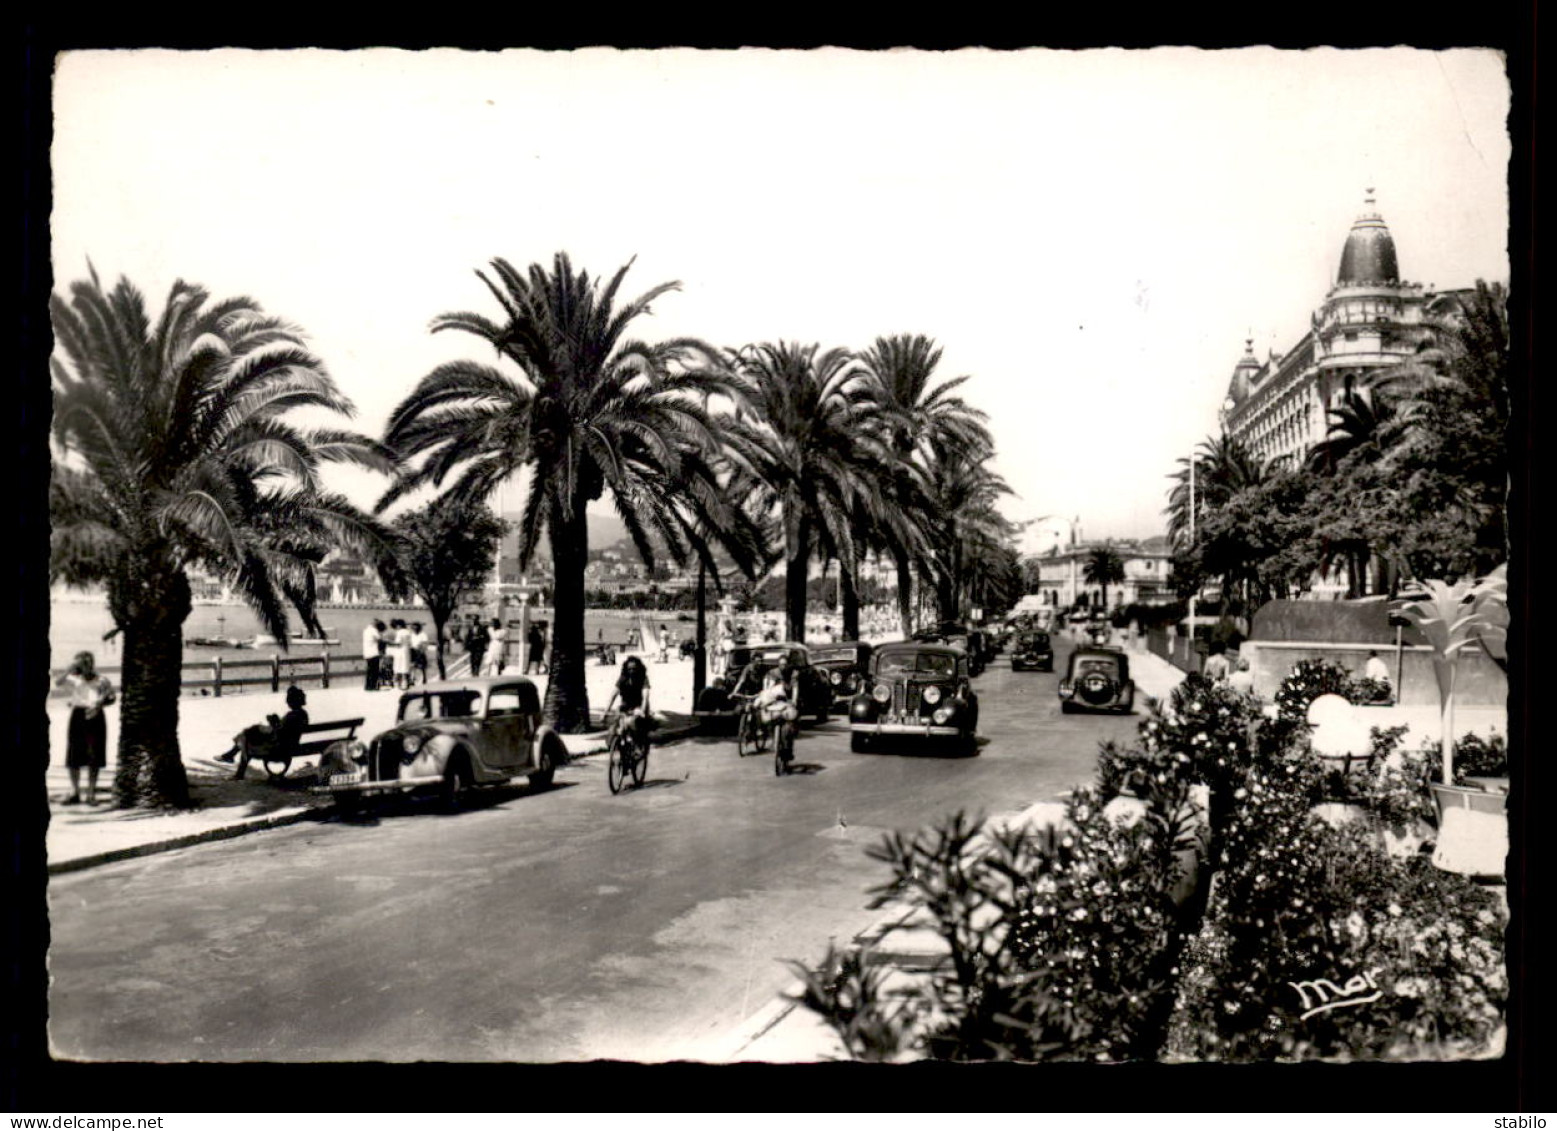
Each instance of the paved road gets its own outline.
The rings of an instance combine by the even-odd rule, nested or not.
[[[600,757],[566,768],[550,791],[492,790],[467,811],[449,816],[409,801],[365,819],[306,824],[57,877],[51,882],[51,1036],[57,1056],[140,1060],[646,1060],[715,1058],[729,1032],[789,983],[781,958],[815,959],[831,936],[845,941],[874,920],[863,893],[885,874],[863,851],[890,828],[914,829],[958,807],[994,814],[1014,811],[1091,779],[1098,740],[1133,736],[1137,719],[1060,715],[1052,674],[1010,672],[1003,657],[975,683],[981,697],[982,752],[973,758],[850,753],[843,721],[803,730],[796,754],[804,773],[776,779],[770,757],[737,758],[732,739],[691,739],[655,750],[644,787],[611,796]]]

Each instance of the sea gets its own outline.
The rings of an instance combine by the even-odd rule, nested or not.
[[[220,655],[225,662],[266,658],[275,653],[294,656],[317,655],[322,645],[295,641],[285,654],[272,643],[253,644],[265,630],[251,610],[241,603],[207,604],[196,604],[183,627],[185,663],[209,663]],[[60,670],[80,651],[92,651],[100,669],[115,669],[121,665],[122,643],[119,635],[110,635],[115,626],[105,600],[100,597],[70,595],[50,601],[50,668]],[[433,623],[424,606],[326,606],[319,609],[319,619],[331,640],[340,642],[330,645],[331,655],[360,655],[362,630],[374,620],[423,620],[430,635]],[[586,612],[586,641],[591,644],[601,638],[620,645],[641,618],[669,623],[689,614],[619,610],[590,610]],[[200,646],[191,642],[199,637],[244,642],[246,646]],[[531,619],[554,620],[553,611],[546,608],[531,608]],[[518,608],[509,607],[506,616],[511,625],[519,624]],[[291,619],[296,632],[301,628],[294,615]]]

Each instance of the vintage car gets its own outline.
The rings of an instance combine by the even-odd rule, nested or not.
[[[982,673],[992,655],[989,651],[984,633],[957,622],[941,622],[933,627],[916,632],[911,638],[914,642],[943,644],[963,650],[969,659],[970,674],[975,677]]]
[[[849,710],[852,750],[859,752],[871,750],[884,738],[930,738],[952,744],[960,753],[976,753],[978,700],[970,685],[970,656],[961,648],[916,640],[883,644],[874,650],[864,688],[852,699]]]
[[[732,649],[694,705],[694,716],[707,722],[733,722],[741,711],[741,701],[736,695],[753,695],[760,691],[765,674],[788,659],[798,670],[799,708],[801,715],[814,715],[818,724],[827,722],[833,699],[828,673],[812,665],[809,651],[805,645],[789,642],[738,646]]]
[[[1017,633],[1011,646],[1010,662],[1012,671],[1031,670],[1040,670],[1052,672],[1054,668],[1054,654],[1052,644],[1048,633],[1034,630],[1025,630]]]
[[[840,642],[809,646],[811,665],[826,674],[831,688],[834,706],[845,706],[861,688],[869,666],[874,646],[861,642]]]
[[[374,738],[368,746],[354,739],[333,743],[321,756],[318,782],[311,790],[334,795],[346,807],[366,797],[390,792],[437,791],[448,806],[457,805],[461,792],[472,786],[501,784],[522,773],[534,787],[550,786],[556,768],[569,757],[561,737],[542,721],[540,698],[535,683],[521,676],[498,676],[432,683],[401,693],[395,726]]]
[[[1070,654],[1067,672],[1057,685],[1062,711],[1067,713],[1079,710],[1116,710],[1128,714],[1133,710],[1134,685],[1129,676],[1128,659],[1124,653],[1116,649],[1080,646]]]

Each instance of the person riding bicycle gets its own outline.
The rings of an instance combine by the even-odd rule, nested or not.
[[[621,712],[613,727],[614,731],[619,731],[629,720],[633,730],[633,736],[641,749],[647,749],[649,718],[649,683],[646,666],[638,656],[629,656],[623,661],[619,677],[604,711],[609,714],[614,705],[620,702]]]
[[[796,699],[797,669],[787,658],[783,663],[767,671],[763,678],[763,687],[752,699],[750,709],[756,712],[758,721],[764,726],[793,725],[799,715]]]

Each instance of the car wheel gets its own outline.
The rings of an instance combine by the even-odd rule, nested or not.
[[[1073,713],[1077,710],[1075,706],[1070,700],[1061,700],[1061,712],[1067,714]]]
[[[958,740],[960,754],[965,757],[975,756],[980,752],[976,732],[970,731]]]
[[[528,775],[528,782],[533,789],[546,789],[552,785],[558,760],[554,745],[550,740],[543,742],[538,761],[538,770]]]
[[[871,737],[863,733],[855,732],[851,734],[850,746],[851,751],[858,753],[870,752],[873,748],[873,741]]]
[[[469,770],[463,755],[455,755],[449,762],[439,789],[439,800],[442,808],[449,812],[457,812],[461,807],[464,793],[471,783]]]
[[[826,725],[829,720],[830,712],[828,704],[823,703],[817,712],[816,717],[816,724],[819,726]]]

